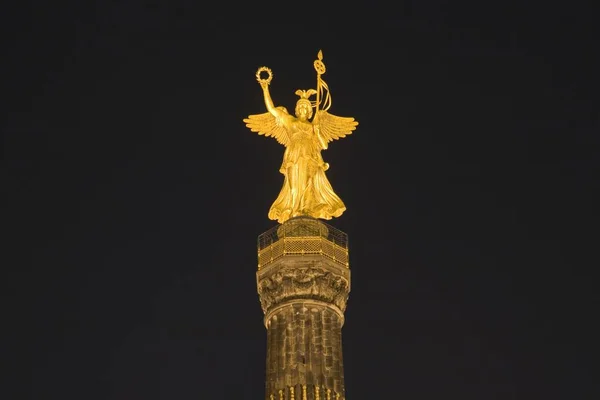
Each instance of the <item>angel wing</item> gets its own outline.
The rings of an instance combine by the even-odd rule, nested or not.
[[[267,111],[266,113],[253,115],[249,115],[247,119],[243,119],[247,126],[252,132],[256,132],[260,135],[264,135],[268,137],[273,137],[281,144],[286,147],[289,145],[289,139],[287,131],[283,123],[283,119],[275,117],[274,115]],[[285,114],[288,115],[287,110],[283,107],[276,107]]]
[[[341,117],[333,115],[324,110],[320,110],[313,120],[313,124],[315,127],[319,141],[323,149],[327,149],[329,142],[342,138],[350,134],[355,130],[358,123],[353,117]]]

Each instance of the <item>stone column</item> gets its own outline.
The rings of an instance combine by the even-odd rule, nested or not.
[[[259,236],[257,284],[267,335],[266,400],[332,400],[345,399],[341,331],[344,320],[344,312],[350,288],[350,274],[348,259],[347,236],[342,232],[316,219],[298,216]]]

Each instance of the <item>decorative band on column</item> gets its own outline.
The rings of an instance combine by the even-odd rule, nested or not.
[[[350,288],[350,279],[349,270],[328,264],[323,261],[319,263],[311,262],[302,262],[291,259],[286,259],[275,264],[267,271],[257,273],[257,288],[262,309],[265,314],[273,307],[292,299],[302,299],[320,301],[333,304],[341,311],[345,310]]]
[[[279,400],[309,400],[309,389],[311,396],[315,400],[338,400],[342,399],[341,394],[336,392],[333,389],[317,386],[308,385],[312,387],[307,389],[307,385],[301,385],[302,391],[302,399],[295,399],[295,386],[289,386],[284,389],[278,390]],[[275,396],[271,393],[269,396],[269,400],[274,400]],[[325,398],[321,397],[321,393],[325,392]]]
[[[318,306],[330,309],[339,316],[340,320],[340,326],[343,326],[344,322],[344,314],[338,307],[333,304],[316,300],[294,299],[296,300],[290,300],[280,304],[270,309],[266,314],[264,318],[264,324],[267,329],[269,328],[270,322],[271,317],[283,308],[290,306],[294,304],[301,304],[307,307],[314,306]]]

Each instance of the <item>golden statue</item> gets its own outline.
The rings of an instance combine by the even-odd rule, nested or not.
[[[333,217],[339,217],[347,208],[332,188],[325,174],[329,165],[322,160],[321,151],[327,149],[329,142],[346,136],[356,129],[358,122],[350,117],[340,117],[328,113],[331,103],[331,97],[327,85],[320,76],[325,73],[325,66],[322,60],[322,52],[318,51],[318,59],[313,62],[317,75],[317,89],[299,90],[295,92],[300,98],[297,102],[294,117],[283,107],[275,107],[268,89],[272,78],[272,71],[266,67],[260,67],[255,75],[263,90],[265,104],[268,112],[250,116],[243,120],[250,130],[259,134],[273,137],[286,148],[284,154],[280,171],[284,176],[284,183],[279,195],[270,208],[268,217],[281,223],[291,218],[299,216],[307,216],[329,220]],[[316,101],[312,102],[309,97],[316,94]],[[313,115],[313,106],[316,110],[312,123],[310,119]],[[266,78],[260,77],[263,72],[268,73]]]

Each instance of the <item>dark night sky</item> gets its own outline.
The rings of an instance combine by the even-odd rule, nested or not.
[[[341,218],[329,222],[349,234],[353,283],[343,331],[347,399],[592,399],[599,378],[592,345],[598,306],[592,272],[598,267],[598,218],[593,193],[599,177],[600,94],[597,11],[579,1],[555,5],[538,2],[422,2],[319,9],[316,2],[237,5],[230,3],[117,1],[27,2],[3,13],[2,92],[6,105],[2,117],[6,230],[10,240],[4,242],[5,323],[2,359],[25,377],[2,386],[19,392],[4,399],[263,399],[266,334],[255,288],[256,236],[276,224],[265,217],[283,182],[278,170],[284,149],[273,140],[249,132],[241,119],[266,110],[254,74],[258,66],[267,65],[275,72],[271,88],[275,102],[292,110],[296,89],[314,87],[313,59],[323,49],[335,115],[355,116],[361,124],[353,135],[334,143],[322,154],[331,167],[328,176],[349,209]]]

